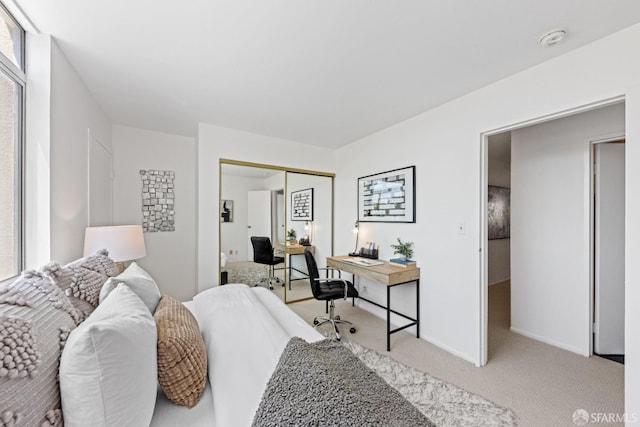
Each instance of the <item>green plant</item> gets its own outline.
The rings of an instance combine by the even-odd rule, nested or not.
[[[391,248],[394,250],[394,254],[399,254],[405,256],[409,260],[413,255],[413,242],[402,242],[400,238],[397,238],[397,244],[390,244]]]
[[[287,232],[287,239],[290,240],[295,240],[297,236],[295,229],[294,230],[293,228],[288,231]]]

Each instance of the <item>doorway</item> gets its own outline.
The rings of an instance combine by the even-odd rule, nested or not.
[[[480,184],[481,229],[480,238],[480,267],[481,271],[479,365],[485,365],[488,360],[489,255],[488,244],[489,141],[490,137],[508,132],[512,135],[511,197],[510,286],[511,322],[510,331],[585,356],[591,355],[593,350],[593,287],[591,235],[591,157],[592,141],[624,137],[624,98],[617,98],[508,126],[481,135],[482,153]]]

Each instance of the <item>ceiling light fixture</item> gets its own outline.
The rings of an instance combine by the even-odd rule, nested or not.
[[[554,29],[544,34],[540,37],[538,42],[540,46],[545,47],[550,47],[555,45],[558,43],[566,36],[567,32],[565,29]]]

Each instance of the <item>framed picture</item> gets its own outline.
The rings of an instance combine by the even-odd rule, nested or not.
[[[415,165],[399,169],[358,178],[358,222],[386,222],[415,223]]]
[[[487,206],[488,212],[488,239],[490,240],[510,238],[510,189],[496,186],[488,186],[488,202]]]
[[[313,188],[312,188],[291,192],[291,215],[290,219],[293,221],[313,221]]]
[[[221,211],[221,222],[226,223],[234,222],[233,221],[233,201],[231,200],[222,200]]]

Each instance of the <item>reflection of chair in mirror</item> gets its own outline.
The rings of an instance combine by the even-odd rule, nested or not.
[[[337,324],[342,323],[350,324],[350,332],[355,333],[356,329],[351,322],[342,319],[338,316],[334,315],[335,306],[334,301],[341,298],[346,299],[350,297],[359,297],[358,292],[351,282],[338,278],[319,278],[319,270],[324,270],[328,272],[331,270],[337,271],[337,269],[329,267],[327,268],[318,268],[313,254],[307,250],[304,254],[307,265],[312,292],[315,299],[323,301],[329,301],[329,316],[325,317],[319,316],[314,319],[314,325],[318,327],[326,323],[331,323],[334,329],[337,340],[340,340],[340,335]]]
[[[284,257],[276,256],[274,254],[274,250],[270,238],[264,237],[252,236],[251,241],[253,249],[253,262],[266,265],[268,266],[268,277],[262,278],[259,283],[268,282],[269,289],[273,289],[273,280],[280,284],[280,279],[275,276],[275,265],[284,263]]]

